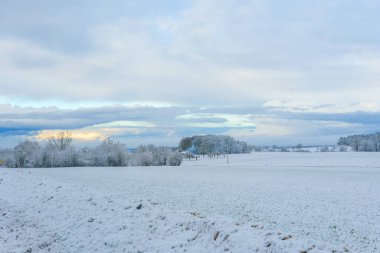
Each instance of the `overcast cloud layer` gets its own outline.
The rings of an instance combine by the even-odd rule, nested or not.
[[[216,133],[230,134],[253,144],[334,144],[339,136],[354,133],[373,132],[379,129],[380,104],[378,100],[380,92],[380,2],[371,0],[359,1],[347,0],[327,1],[276,0],[248,1],[209,0],[181,1],[88,1],[51,1],[45,0],[27,1],[0,1],[0,138],[4,146],[11,145],[25,138],[44,138],[57,130],[66,129],[72,130],[77,140],[91,141],[111,136],[126,142],[130,146],[145,143],[176,145],[181,136],[197,134]]]

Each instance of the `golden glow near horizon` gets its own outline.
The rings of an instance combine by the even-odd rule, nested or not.
[[[72,130],[68,132],[70,132],[74,140],[87,141],[94,141],[103,139],[108,137],[99,131],[85,130]],[[60,132],[62,132],[62,130],[43,130],[35,137],[40,140],[45,140],[53,136],[55,136]]]
[[[113,135],[118,134],[129,134],[136,135],[142,133],[144,130],[144,128],[152,128],[156,126],[148,122],[138,121],[115,121],[113,122],[104,123],[102,124],[98,124],[84,128],[80,129],[75,129],[68,131],[71,133],[74,140],[85,141],[96,141],[101,140]],[[43,130],[34,138],[41,140],[47,140],[49,137],[56,136],[59,132],[66,131],[61,129],[57,129],[53,130]]]

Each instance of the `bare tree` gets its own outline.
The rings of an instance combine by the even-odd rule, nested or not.
[[[48,138],[49,145],[50,145],[60,151],[65,151],[71,144],[73,140],[72,135],[69,131],[63,132],[64,131],[57,133],[57,136],[52,136]]]

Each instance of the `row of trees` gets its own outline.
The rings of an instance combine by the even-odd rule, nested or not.
[[[200,155],[213,154],[223,154],[244,153],[248,153],[252,151],[251,147],[248,146],[246,142],[239,141],[230,136],[224,135],[205,135],[203,136],[198,136],[186,137],[182,138],[179,144],[179,149],[182,151],[186,151],[191,153]]]
[[[279,146],[275,145],[269,146],[252,146],[252,149],[256,152],[307,152],[307,150],[305,150],[303,145],[302,144],[298,144],[295,146]]]
[[[372,152],[379,152],[380,150],[380,132],[372,134],[350,135],[346,137],[341,137],[338,142],[339,147],[340,146],[347,146],[351,147],[353,151]]]
[[[136,151],[131,156],[129,164],[133,166],[162,166],[166,165],[171,166],[179,166],[182,161],[182,155],[178,151],[174,151],[170,148],[161,146],[158,147],[153,145],[149,145],[145,146],[143,145],[138,147]]]
[[[175,166],[179,166],[182,161],[182,157],[179,152],[168,147],[157,147],[153,145],[145,146],[140,146],[133,154],[129,153],[125,145],[109,138],[105,140],[94,148],[87,147],[77,150],[72,144],[72,139],[71,134],[62,132],[57,136],[49,138],[46,143],[41,143],[34,141],[27,140],[20,143],[11,150],[2,150],[0,159],[8,167],[26,168],[41,167],[71,167],[94,166],[160,166],[164,165]]]

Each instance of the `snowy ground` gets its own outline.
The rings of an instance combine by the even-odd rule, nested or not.
[[[226,252],[346,252],[380,252],[380,154],[374,153],[255,153],[248,155],[229,155],[229,166],[224,158],[214,159],[204,158],[197,161],[187,161],[180,167],[79,168],[33,169],[10,169],[0,168],[0,252]]]

